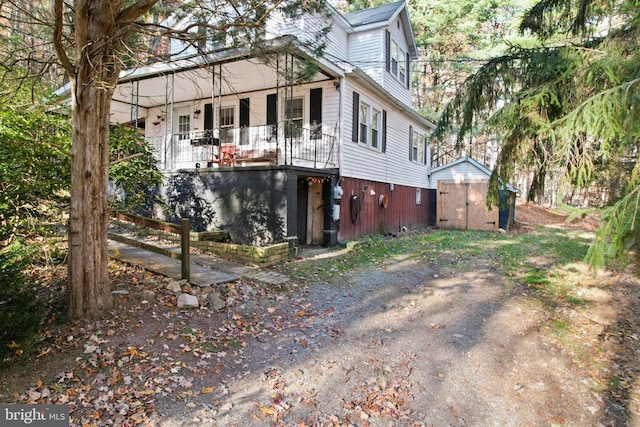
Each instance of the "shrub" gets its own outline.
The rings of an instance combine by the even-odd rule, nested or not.
[[[38,299],[35,285],[28,282],[22,271],[29,264],[30,250],[22,244],[15,243],[0,251],[0,359],[5,360],[12,353],[16,351],[15,345],[22,346],[28,344],[37,334],[41,326],[41,316],[43,312],[43,306]]]

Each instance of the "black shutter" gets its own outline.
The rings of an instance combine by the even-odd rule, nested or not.
[[[405,69],[406,79],[406,87],[409,88],[410,88],[411,81],[410,72],[410,58],[409,53],[406,53],[406,57],[405,59],[406,65]]]
[[[310,106],[309,111],[309,118],[311,126],[311,135],[312,139],[321,139],[322,119],[322,88],[316,88],[310,90],[310,97],[309,102]]]
[[[386,71],[390,73],[391,67],[391,37],[390,32],[389,30],[385,30],[385,63]]]
[[[412,161],[413,159],[413,128],[411,124],[409,127],[409,160]]]
[[[249,115],[250,107],[249,109],[250,103],[249,97],[244,99],[240,99],[239,118],[239,125],[241,128],[244,127],[248,127],[250,123],[249,122]]]
[[[428,143],[428,142],[426,135],[423,139],[423,154],[424,152],[423,158],[424,156],[423,161],[426,166],[427,165],[428,157],[427,149]]]
[[[382,148],[382,152],[385,153],[386,152],[387,136],[387,111],[383,109],[382,114],[382,142],[381,146]]]
[[[352,122],[352,141],[358,143],[359,123],[359,93],[353,91],[353,98],[352,109],[353,113]]]
[[[204,105],[204,127],[205,133],[207,133],[206,131],[212,131],[214,127],[213,126],[213,105],[210,103]]]
[[[250,98],[240,99],[239,108],[239,115],[240,137],[240,144],[245,145],[249,144],[249,136],[250,114]]]
[[[266,117],[267,125],[273,126],[277,125],[277,94],[268,94],[267,97],[267,106]]]
[[[270,137],[274,139],[277,137],[277,126],[278,122],[277,109],[277,98],[278,100],[277,94],[268,94],[267,97],[267,106],[266,117],[267,125],[271,127],[271,133]]]

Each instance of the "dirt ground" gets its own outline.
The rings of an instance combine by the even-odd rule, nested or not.
[[[228,307],[219,312],[209,309],[177,310],[175,295],[164,288],[170,280],[126,267],[115,267],[114,288],[129,292],[117,294],[118,308],[105,320],[90,324],[50,324],[37,354],[0,373],[0,402],[69,403],[75,425],[229,426],[640,426],[640,400],[638,394],[640,315],[640,285],[633,276],[605,271],[597,277],[598,286],[584,287],[584,306],[545,308],[534,302],[527,291],[503,275],[496,260],[483,253],[469,260],[454,254],[420,261],[406,254],[388,259],[356,273],[347,274],[329,282],[316,282],[313,277],[281,285],[267,285],[245,279],[226,285],[222,291]],[[525,233],[536,225],[592,230],[596,222],[588,218],[567,225],[564,217],[534,206],[518,206],[517,220],[522,224],[513,233]],[[547,327],[557,313],[572,321],[571,337],[549,336]],[[317,257],[331,257],[337,254],[329,252]]]

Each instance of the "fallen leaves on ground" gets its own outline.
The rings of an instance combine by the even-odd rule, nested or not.
[[[248,339],[270,336],[289,328],[299,328],[301,323],[296,315],[302,313],[305,321],[312,321],[315,315],[308,309],[300,310],[288,319],[274,305],[256,315],[246,304],[257,305],[266,302],[277,305],[282,300],[280,290],[268,288],[250,281],[240,281],[227,284],[222,291],[225,295],[230,315],[205,309],[180,311],[176,307],[176,296],[163,289],[167,279],[128,267],[118,266],[116,288],[127,291],[115,293],[116,307],[104,320],[94,323],[61,325],[57,331],[48,330],[48,335],[33,357],[44,371],[50,360],[64,354],[70,356],[69,365],[63,372],[52,372],[50,378],[40,377],[31,387],[14,396],[14,403],[45,404],[68,404],[70,408],[70,426],[133,425],[149,424],[160,400],[181,401],[188,408],[204,406],[210,409],[221,403],[217,397],[225,394],[227,388],[221,383],[224,373],[246,368],[242,353]],[[284,411],[282,404],[260,407],[259,416],[277,419]],[[144,301],[138,296],[150,284],[155,285],[156,301]],[[299,345],[310,345],[307,340]],[[208,384],[202,384],[204,377]]]

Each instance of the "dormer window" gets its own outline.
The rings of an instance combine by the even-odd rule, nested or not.
[[[398,45],[395,41],[391,41],[391,68],[390,72],[404,84],[406,81],[406,67],[405,63],[406,53]]]
[[[397,77],[398,71],[398,60],[397,62],[399,48],[398,47],[395,41],[391,41],[391,74],[396,75]]]
[[[408,88],[410,87],[409,71],[409,54],[403,50],[403,48],[394,40],[392,40],[390,31],[386,30],[386,70],[401,82],[404,86]]]

